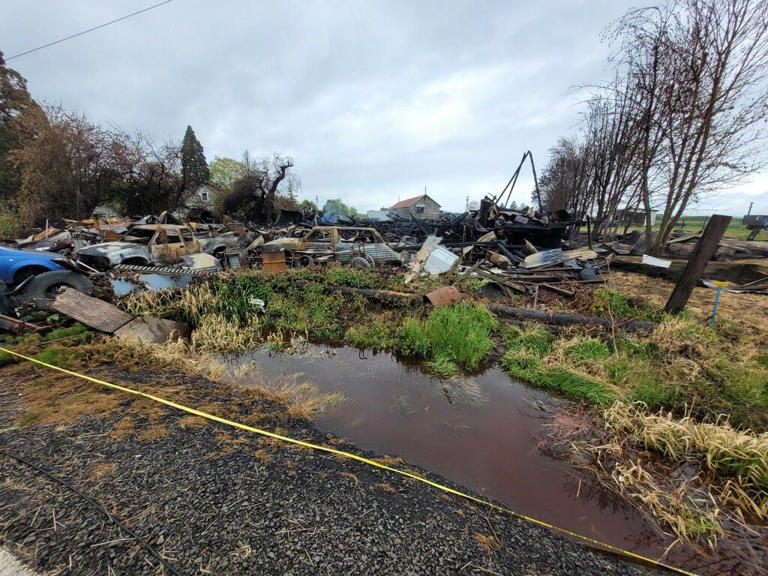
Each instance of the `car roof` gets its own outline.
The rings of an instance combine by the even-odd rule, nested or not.
[[[27,255],[32,255],[42,257],[48,259],[60,258],[63,256],[61,254],[50,252],[44,251],[30,250],[26,250],[18,248],[14,248],[7,246],[0,246],[0,250],[3,250],[15,253]]]

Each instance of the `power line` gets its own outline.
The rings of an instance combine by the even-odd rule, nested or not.
[[[29,54],[60,43],[83,35],[118,22],[125,20],[134,16],[148,11],[173,1],[174,0],[164,0],[164,1],[146,8],[107,22],[91,28],[49,43],[9,57],[4,60],[8,61]]]

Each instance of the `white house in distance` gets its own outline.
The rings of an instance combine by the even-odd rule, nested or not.
[[[202,184],[197,187],[191,195],[187,203],[187,207],[190,209],[201,209],[213,212],[215,204],[215,199],[218,195],[222,194],[222,190],[210,184]]]
[[[403,200],[390,207],[389,211],[392,212],[405,219],[438,219],[440,215],[440,205],[433,199],[426,194],[425,194]]]

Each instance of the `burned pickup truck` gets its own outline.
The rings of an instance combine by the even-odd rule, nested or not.
[[[262,245],[261,254],[284,252],[286,266],[298,267],[311,266],[317,263],[335,261],[361,269],[368,269],[385,264],[401,264],[400,255],[387,245],[379,233],[374,228],[326,226],[316,226],[309,230],[301,231],[299,237],[285,237],[276,239]]]
[[[97,271],[106,271],[119,264],[148,266],[153,265],[169,265],[179,263],[185,255],[198,253],[201,246],[189,227],[180,225],[160,224],[145,224],[133,226],[117,241],[96,244],[85,247],[75,252],[78,262]]]

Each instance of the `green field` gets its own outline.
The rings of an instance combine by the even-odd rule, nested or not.
[[[708,216],[684,216],[678,223],[674,230],[682,230],[693,233],[697,233],[703,231],[705,225],[709,218]],[[741,222],[740,218],[734,217],[726,231],[725,236],[742,240],[746,240],[750,232]],[[768,241],[768,232],[764,231],[759,233],[755,240],[758,241]],[[638,230],[644,230],[644,226],[630,226],[629,231]],[[658,231],[659,224],[653,226],[653,231]]]

